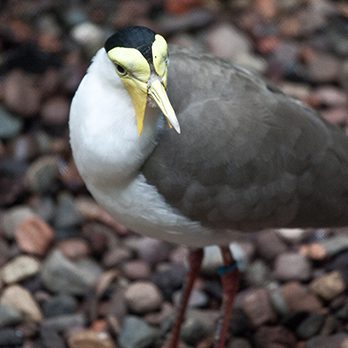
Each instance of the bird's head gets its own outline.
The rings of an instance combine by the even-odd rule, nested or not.
[[[180,134],[180,127],[174,110],[170,102],[166,92],[168,72],[168,46],[166,40],[160,35],[145,27],[134,26],[126,28],[119,31],[108,38],[104,46],[108,56],[115,66],[115,71],[122,81],[130,96],[134,106],[139,136],[142,132],[146,108],[149,99],[155,102],[161,110],[167,119],[170,126],[172,126]]]

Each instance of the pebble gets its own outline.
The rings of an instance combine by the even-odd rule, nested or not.
[[[191,308],[201,308],[205,307],[208,303],[208,297],[205,292],[199,289],[194,288],[191,293],[190,296],[188,306]],[[178,307],[182,300],[182,289],[181,291],[177,291],[174,295],[173,301],[176,305],[176,307]]]
[[[143,281],[135,282],[128,287],[125,293],[125,298],[128,306],[132,312],[142,314],[152,312],[157,310],[161,307],[162,301],[162,296],[159,290],[155,285],[150,282]]]
[[[275,261],[274,272],[275,278],[282,281],[297,280],[301,281],[305,281],[309,279],[311,275],[311,265],[307,259],[307,258],[295,252],[285,253],[278,255]]]
[[[271,305],[270,299],[267,290],[262,288],[257,289],[247,290],[242,292],[237,295],[239,299],[238,300],[239,305],[250,321],[252,325],[256,328],[268,323],[273,323],[276,319],[276,315]]]
[[[45,101],[41,108],[41,117],[44,125],[46,125],[50,127],[65,126],[68,120],[69,110],[70,106],[69,105],[69,101],[66,97],[60,96],[54,96]]]
[[[16,118],[10,113],[1,106],[0,107],[0,139],[9,139],[13,138],[19,134],[23,126],[22,122],[20,119]]]
[[[52,156],[43,156],[32,162],[28,169],[26,173],[26,182],[29,189],[34,192],[39,193],[46,193],[52,190],[58,176],[58,165],[56,157]]]
[[[133,260],[125,263],[122,268],[124,274],[128,279],[133,280],[141,280],[150,278],[151,270],[148,264],[141,260]]]
[[[340,273],[336,271],[334,271],[313,280],[310,285],[310,289],[316,294],[325,300],[330,301],[343,292],[346,288],[345,283]]]
[[[296,347],[296,339],[292,333],[284,327],[280,326],[272,326],[274,327],[267,326],[263,326],[256,331],[255,338],[255,345],[260,348],[269,348]]]
[[[15,159],[21,161],[26,161],[33,160],[37,156],[38,156],[40,151],[39,146],[35,138],[32,134],[23,134],[16,137],[10,142],[9,151],[10,155]]]
[[[326,83],[331,82],[337,80],[340,73],[340,68],[338,60],[333,56],[322,52],[316,54],[312,60],[308,64],[308,73],[309,77],[313,82],[322,83]]]
[[[266,263],[261,260],[256,260],[249,265],[244,274],[245,280],[247,282],[248,286],[255,287],[260,287],[264,286],[270,282],[272,277],[271,276],[271,272],[269,268],[266,264]]]
[[[11,325],[15,325],[21,323],[23,319],[23,317],[19,311],[15,308],[11,306],[0,304],[0,327],[8,326]]]
[[[22,205],[18,206],[15,206],[5,211],[2,216],[1,227],[3,231],[4,231],[7,238],[12,240],[15,236],[15,232],[20,225],[28,218],[30,218],[34,216],[35,215],[33,211],[33,210],[26,206]]]
[[[103,47],[106,37],[105,33],[101,27],[91,22],[84,22],[76,25],[72,28],[71,33],[72,37],[82,46],[89,57],[92,57],[97,51],[101,47]]]
[[[307,318],[303,320],[297,328],[296,331],[297,336],[301,339],[305,339],[306,340],[318,334],[324,324],[325,320],[325,319],[324,315],[319,314],[315,313],[310,313]]]
[[[30,322],[42,322],[42,314],[40,309],[33,298],[29,291],[20,286],[16,285],[11,285],[4,290],[1,296],[0,301],[1,304],[7,306],[15,308],[16,310],[24,316],[24,319]]]
[[[208,326],[198,318],[191,317],[189,316],[185,321],[182,327],[181,334],[181,339],[186,343],[191,346],[197,347],[198,344],[211,333]]]
[[[94,286],[101,273],[100,267],[93,261],[89,259],[81,260],[78,262],[73,262],[69,260],[58,250],[54,250],[47,258],[43,264],[41,275],[44,285],[50,290],[55,293],[62,293],[76,295],[83,295],[87,293],[92,286]]]
[[[76,299],[72,296],[65,294],[58,294],[58,295],[51,297],[46,301],[43,303],[42,308],[45,318],[55,317],[58,316],[62,315],[73,314],[77,309],[78,304]]]
[[[168,259],[170,251],[170,245],[163,241],[146,237],[141,237],[135,239],[130,247],[134,248],[139,258],[152,265],[159,263]]]
[[[90,330],[83,330],[77,331],[72,333],[68,338],[68,344],[69,348],[116,348],[116,347],[111,338],[107,332],[97,332]]]
[[[344,333],[337,333],[337,334],[329,336],[320,336],[314,337],[309,340],[305,343],[305,348],[329,348],[327,347],[334,348],[344,348],[348,347],[348,334]]]
[[[10,328],[6,329],[0,329],[0,347],[6,348],[15,347],[23,347],[24,339],[24,337],[23,333],[19,330]]]
[[[1,277],[4,283],[15,283],[32,276],[38,273],[40,269],[40,264],[37,260],[32,257],[24,255],[20,255],[8,263],[2,268],[1,273]]]
[[[124,246],[120,246],[111,249],[105,253],[103,257],[102,262],[105,267],[114,267],[125,261],[130,259],[132,255],[131,251],[126,247]]]
[[[83,217],[76,207],[74,201],[73,196],[68,193],[64,192],[59,194],[58,198],[57,205],[53,221],[54,228],[61,229],[72,227],[78,225],[83,221]]]
[[[229,346],[228,344],[227,348],[252,348],[251,344],[245,339],[241,338],[232,338],[230,341]]]
[[[42,322],[41,326],[42,330],[48,330],[58,332],[64,332],[68,330],[70,330],[74,328],[83,328],[86,324],[86,319],[84,315],[82,314],[69,314],[65,315],[61,315],[49,318],[45,318]]]
[[[251,45],[250,41],[246,35],[238,29],[232,25],[228,23],[221,23],[210,29],[205,38],[207,46],[212,54],[220,58],[232,60],[238,60],[238,56],[241,54],[249,53],[251,49]]]
[[[77,260],[89,256],[90,252],[90,248],[86,240],[85,240],[81,238],[71,238],[59,242],[57,248],[61,251],[63,255],[71,260]]]
[[[50,226],[42,219],[38,216],[32,216],[23,221],[16,229],[15,234],[16,239],[19,249],[24,252],[36,255],[42,256],[46,254],[54,238],[54,232]]]
[[[152,275],[151,280],[157,285],[166,299],[171,301],[174,292],[181,288],[183,285],[186,273],[186,270],[184,266],[180,264],[170,264],[169,267],[163,270],[159,270]]]
[[[260,255],[264,259],[271,261],[277,257],[277,256],[286,252],[287,248],[286,244],[282,240],[279,236],[276,231],[272,230],[267,230],[257,235],[256,240],[256,250]]]
[[[281,287],[281,291],[287,306],[290,311],[297,312],[306,311],[310,312],[319,313],[322,311],[322,306],[320,302],[316,296],[309,292],[307,288],[296,281],[292,281],[287,283]]]
[[[14,70],[7,74],[4,83],[4,104],[11,110],[20,115],[25,117],[29,117],[33,116],[39,112],[41,97],[41,92],[36,80],[34,76],[27,74],[22,71],[18,70]]]
[[[134,316],[127,316],[123,323],[123,327],[118,338],[118,342],[121,348],[142,348],[155,347],[155,343],[159,336],[159,331],[156,329],[148,325],[146,322],[139,318]]]
[[[59,333],[53,330],[47,329],[41,329],[40,332],[40,340],[41,346],[39,347],[43,346],[45,348],[66,348],[66,345],[63,339]],[[32,348],[37,348],[35,347],[29,347]]]

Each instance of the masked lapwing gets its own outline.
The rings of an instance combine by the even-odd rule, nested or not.
[[[337,128],[329,124],[315,112],[298,101],[285,95],[281,91],[245,69],[210,56],[175,47],[169,47],[162,36],[145,27],[129,27],[114,33],[96,54],[73,99],[70,116],[70,136],[74,159],[82,177],[94,198],[125,226],[144,235],[188,246],[191,251],[189,257],[190,269],[181,305],[168,347],[176,348],[189,295],[202,260],[204,246],[219,245],[225,266],[220,269],[224,290],[223,301],[224,314],[218,326],[216,347],[221,348],[225,345],[239,275],[228,245],[240,236],[266,228],[283,227],[312,227],[341,226],[348,223],[348,138]]]

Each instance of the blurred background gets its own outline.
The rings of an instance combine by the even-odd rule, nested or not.
[[[93,55],[111,33],[125,25],[145,25],[162,34],[172,43],[203,51],[247,67],[268,78],[289,94],[318,110],[324,118],[347,131],[348,79],[348,3],[344,0],[170,0],[129,1],[0,0],[0,347],[94,348],[144,348],[160,347],[172,323],[174,305],[178,302],[185,273],[186,248],[139,236],[127,230],[95,204],[84,187],[71,158],[68,133],[68,118],[71,99]],[[348,230],[270,230],[243,244],[234,245],[235,254],[250,264],[244,273],[231,326],[233,337],[228,348],[342,348],[348,346]],[[203,271],[192,296],[189,314],[182,333],[182,347],[211,348],[215,320],[218,316],[221,302],[221,286],[215,271],[218,260],[216,249],[210,248],[207,253]]]

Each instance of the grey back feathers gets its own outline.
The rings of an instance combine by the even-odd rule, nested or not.
[[[206,56],[198,57],[186,51],[177,49],[171,52],[168,85],[169,97],[177,114],[182,130],[181,136],[169,129],[163,132],[156,148],[143,167],[143,172],[148,182],[155,186],[168,202],[185,215],[212,228],[230,228],[242,230],[253,230],[270,227],[299,227],[340,226],[348,223],[348,139],[341,130],[325,122],[318,114],[264,82],[261,78],[232,65]]]

